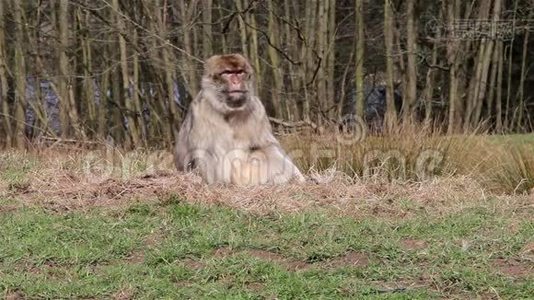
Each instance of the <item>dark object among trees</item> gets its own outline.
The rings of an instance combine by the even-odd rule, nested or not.
[[[363,118],[370,132],[382,132],[387,105],[386,86],[384,85],[374,85],[368,84],[364,86],[364,105]],[[346,98],[343,108],[343,116],[352,115],[359,115],[356,111],[356,98],[357,92],[355,89],[351,89]],[[397,114],[402,111],[402,95],[400,90],[397,87],[394,91],[394,101]]]

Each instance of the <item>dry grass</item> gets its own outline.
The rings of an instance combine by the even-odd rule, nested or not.
[[[534,186],[534,158],[530,154],[534,148],[531,143],[520,143],[521,138],[512,137],[470,136],[443,136],[424,129],[407,126],[388,136],[372,137],[334,133],[320,135],[312,134],[291,135],[279,137],[284,147],[310,179],[307,184],[271,187],[242,188],[204,185],[199,178],[191,174],[179,174],[174,171],[172,156],[169,151],[121,151],[117,149],[89,150],[57,148],[35,149],[29,152],[7,151],[0,153],[0,196],[15,198],[22,204],[46,204],[60,209],[116,205],[138,199],[144,201],[160,201],[170,195],[175,195],[186,201],[211,204],[218,203],[260,213],[273,213],[279,211],[299,211],[310,208],[326,207],[350,214],[370,213],[389,214],[401,217],[423,211],[432,214],[454,211],[497,197],[504,199],[503,204],[515,200],[519,206],[533,199],[528,193]],[[509,194],[520,194],[524,197],[505,197]]]
[[[219,204],[261,214],[285,212],[298,212],[310,209],[325,209],[348,215],[372,215],[404,218],[423,213],[431,215],[449,214],[473,206],[487,205],[489,199],[499,199],[491,202],[499,209],[507,210],[532,205],[533,196],[510,197],[498,192],[500,186],[510,187],[523,176],[532,176],[532,165],[524,164],[523,156],[515,157],[506,165],[490,157],[484,160],[473,158],[467,152],[463,152],[460,146],[472,149],[479,157],[483,155],[496,155],[504,159],[504,152],[489,149],[490,145],[486,138],[470,138],[458,143],[459,137],[428,139],[415,147],[409,148],[413,141],[388,140],[376,138],[366,141],[351,153],[365,155],[365,150],[378,145],[387,150],[387,145],[398,145],[400,153],[407,153],[410,162],[419,149],[427,149],[432,144],[446,155],[439,167],[441,172],[427,178],[412,177],[408,178],[395,177],[387,168],[393,166],[382,162],[371,176],[360,176],[356,173],[348,174],[338,169],[345,164],[357,165],[357,160],[343,161],[338,158],[332,164],[311,166],[308,174],[309,182],[301,185],[250,187],[207,186],[194,174],[179,174],[173,170],[172,157],[169,152],[136,152],[126,154],[120,151],[82,151],[45,149],[35,153],[5,152],[1,155],[3,173],[0,197],[17,200],[15,206],[30,205],[42,205],[59,212],[98,206],[121,207],[135,201],[161,202],[170,199],[210,205]],[[509,170],[510,174],[493,172],[481,173],[492,162],[496,163],[494,167]],[[323,145],[330,144],[322,137],[316,137],[315,141]],[[294,141],[303,144],[304,138]]]
[[[446,136],[424,128],[418,129],[412,126],[408,126],[386,136],[348,139],[344,136],[334,133],[321,135],[289,136],[282,137],[282,142],[296,158],[297,163],[305,170],[323,171],[334,168],[352,177],[368,181],[407,182],[422,182],[431,178],[464,177],[476,182],[488,191],[498,194],[525,194],[534,188],[534,155],[534,141],[528,140],[528,136],[460,135]]]

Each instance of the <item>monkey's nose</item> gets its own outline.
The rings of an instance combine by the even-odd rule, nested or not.
[[[239,82],[233,82],[231,81],[229,85],[229,90],[232,91],[237,91],[241,90],[241,83]]]

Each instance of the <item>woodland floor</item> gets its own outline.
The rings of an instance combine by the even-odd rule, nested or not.
[[[2,155],[0,185],[0,295],[8,299],[41,298],[128,299],[181,298],[280,299],[338,298],[367,299],[467,299],[526,299],[534,296],[534,195],[492,195],[466,177],[441,178],[417,183],[390,183],[352,180],[334,171],[321,174],[313,183],[274,187],[241,188],[233,187],[207,187],[195,176],[178,174],[170,169],[151,172],[133,172],[128,176],[86,176],[75,165],[78,160],[68,155],[32,155],[10,152]]]

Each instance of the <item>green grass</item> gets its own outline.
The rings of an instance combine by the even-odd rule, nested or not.
[[[14,211],[0,213],[0,291],[7,295],[17,292],[29,298],[109,298],[123,296],[138,299],[164,298],[169,299],[199,298],[250,299],[276,298],[283,299],[335,298],[390,299],[466,298],[496,296],[506,299],[526,299],[534,295],[534,277],[530,274],[509,274],[495,264],[497,259],[515,261],[524,269],[533,268],[533,263],[519,258],[519,251],[534,238],[534,221],[530,218],[521,219],[511,214],[498,214],[488,208],[465,209],[459,213],[431,219],[424,213],[408,220],[372,216],[362,219],[335,216],[326,211],[260,216],[221,207],[205,207],[187,204],[173,198],[158,205],[137,203],[125,209],[96,209],[58,214],[43,208],[21,208]],[[350,264],[350,253],[366,258],[364,263]],[[419,241],[423,247],[406,247],[406,241]],[[510,226],[513,222],[516,231],[510,235]]]
[[[491,140],[498,144],[506,144],[527,145],[534,146],[534,134],[530,133],[531,134],[515,134],[499,135],[495,135],[489,136],[490,140]]]
[[[9,189],[13,189],[22,188],[29,184],[28,174],[31,170],[35,169],[38,164],[38,162],[29,155],[27,153],[11,151],[5,152],[0,152],[0,180],[8,184]]]

